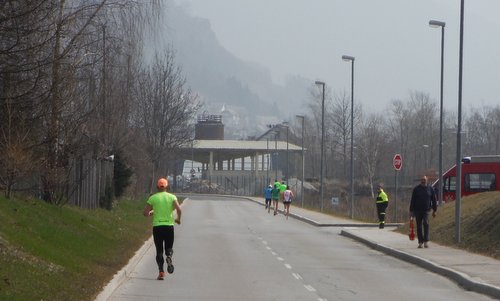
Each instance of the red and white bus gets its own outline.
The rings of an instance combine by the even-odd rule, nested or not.
[[[500,190],[500,155],[483,155],[479,156],[463,157],[462,162],[461,195],[465,196],[480,192]],[[446,202],[452,201],[456,199],[456,165],[443,174],[443,201]],[[435,189],[439,189],[439,183],[437,181],[432,184]]]

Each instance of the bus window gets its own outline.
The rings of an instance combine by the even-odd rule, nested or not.
[[[495,190],[495,174],[491,173],[485,174],[487,173],[480,173],[482,174],[477,173],[473,174],[465,174],[465,192],[480,192],[484,191]]]
[[[449,178],[445,178],[443,182],[444,182],[443,192],[454,192],[456,188],[456,178],[454,177],[447,177]]]

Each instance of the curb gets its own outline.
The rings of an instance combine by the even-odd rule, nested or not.
[[[454,281],[465,289],[471,291],[472,291],[498,299],[500,299],[500,288],[491,285],[486,283],[473,280],[470,276],[452,269],[444,267],[429,260],[394,249],[358,236],[352,233],[347,230],[343,229],[340,234],[344,236],[365,244],[366,245],[376,250],[410,263],[417,265]]]
[[[113,293],[126,279],[130,278],[131,273],[139,262],[144,256],[150,248],[154,245],[153,240],[152,234],[149,239],[145,242],[124,267],[114,275],[112,279],[102,290],[93,301],[107,301]],[[186,202],[189,198],[186,198],[181,206],[182,207]]]
[[[316,221],[300,215],[290,212],[289,216],[309,224],[318,227],[374,227],[378,228],[380,224],[376,223],[319,223]],[[248,200],[265,207],[265,204],[261,202],[251,198],[245,197],[239,197]],[[384,225],[387,227],[398,227],[404,225],[400,223],[388,223]],[[284,214],[283,210],[278,209],[278,212]]]
[[[498,299],[500,299],[500,288],[486,283],[474,280],[468,275],[440,265],[433,262],[414,255],[409,254],[374,242],[356,235],[345,229],[341,229],[340,235],[353,239],[366,245],[376,250],[404,261],[408,262],[426,269],[430,271],[445,277],[455,282],[466,290],[472,291]],[[378,227],[378,224],[321,224],[313,220],[300,215],[290,213],[290,216],[317,227]],[[264,206],[263,203],[250,198],[245,198],[249,200]],[[399,226],[403,224],[393,223],[395,224],[386,224],[386,226]]]
[[[106,301],[112,294],[125,280],[129,278],[131,273],[142,258],[153,244],[153,238],[151,237],[142,246],[129,261],[125,267],[124,267],[114,275],[112,279],[103,289],[95,299],[95,301]]]

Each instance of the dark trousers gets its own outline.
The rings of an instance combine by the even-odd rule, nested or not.
[[[415,210],[414,215],[416,222],[417,233],[418,241],[419,244],[429,241],[429,211],[416,211]]]
[[[382,203],[376,203],[377,208],[377,212],[379,221],[381,224],[385,223],[385,217],[386,213],[385,212],[388,205],[387,201]]]
[[[164,250],[166,256],[171,256],[173,251],[172,251],[174,240],[174,226],[154,226],[153,229],[153,236],[156,249],[156,260],[160,272],[163,272],[164,259],[163,254]]]

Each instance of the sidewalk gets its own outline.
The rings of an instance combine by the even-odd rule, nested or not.
[[[408,236],[392,231],[397,224],[386,224],[386,229],[378,229],[378,223],[365,223],[332,216],[294,206],[290,210],[290,216],[318,227],[342,227],[340,234],[365,244],[370,247],[386,254],[414,264],[448,278],[457,283],[465,289],[493,297],[500,300],[500,261],[491,258],[436,244],[431,241],[428,249],[417,249],[417,241],[409,241]],[[264,206],[264,200],[260,198],[246,198],[248,199]]]

